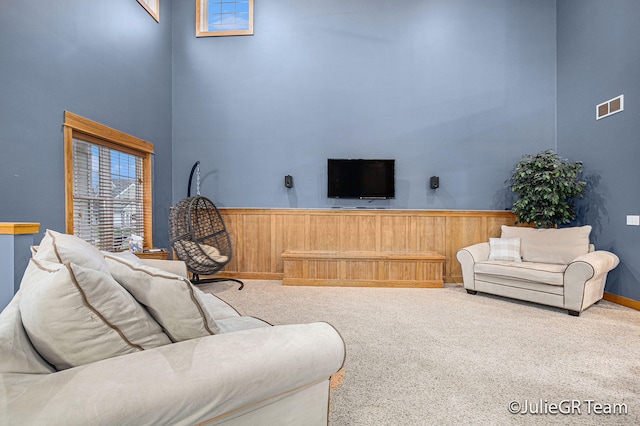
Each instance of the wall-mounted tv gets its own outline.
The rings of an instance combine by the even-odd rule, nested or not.
[[[328,159],[328,198],[389,199],[395,197],[395,160],[391,159]]]

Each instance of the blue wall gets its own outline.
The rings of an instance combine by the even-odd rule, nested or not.
[[[0,221],[40,222],[42,233],[47,228],[65,232],[63,132],[64,110],[69,111],[151,142],[155,144],[154,203],[155,243],[163,247],[168,244],[167,221],[171,195],[171,6],[168,0],[162,0],[160,25],[134,0],[87,1],[83,0],[50,1],[32,0],[0,0]],[[39,242],[41,235],[34,239]]]
[[[640,27],[638,23],[640,4],[637,0],[560,0],[558,4],[558,142],[560,155],[584,162],[589,191],[580,204],[580,222],[594,225],[593,240],[598,248],[611,250],[620,256],[621,264],[608,277],[606,291],[640,301],[640,227],[624,225],[627,214],[640,215],[640,192],[638,188],[640,180],[640,103]],[[624,93],[625,111],[600,120],[595,120],[595,106],[614,97]]]
[[[372,205],[402,208],[499,209],[510,208],[504,189],[511,170],[521,155],[555,147],[556,0],[454,0],[406,0],[400,3],[386,0],[330,0],[307,2],[296,0],[272,0],[255,3],[255,37],[194,38],[194,1],[174,2],[173,101],[173,202],[186,196],[188,175],[193,162],[201,160],[202,194],[225,207],[296,207],[307,208],[367,204],[359,201],[337,201],[326,198],[326,158],[396,158],[396,200],[376,201]],[[428,177],[439,174],[441,187],[436,191],[428,189]],[[294,188],[287,191],[282,182],[286,173],[294,176]]]
[[[483,0],[407,0],[401,3],[385,0],[265,1],[256,3],[256,36],[195,39],[195,1],[161,1],[161,24],[157,24],[134,0],[42,2],[0,0],[0,221],[40,222],[43,228],[64,230],[63,116],[65,109],[155,143],[154,198],[154,233],[156,245],[166,246],[168,207],[186,195],[189,169],[196,160],[202,161],[202,193],[222,206],[308,208],[366,204],[326,199],[326,159],[330,157],[395,158],[397,162],[397,199],[372,205],[403,208],[502,209],[511,206],[505,182],[520,155],[554,147],[564,157],[583,161],[591,192],[580,204],[580,222],[594,225],[593,239],[599,248],[614,250],[623,261],[608,279],[607,291],[640,301],[640,228],[624,226],[626,214],[640,214],[638,121],[640,31],[634,19],[640,15],[640,3],[635,0]],[[625,93],[625,112],[595,122],[595,104]],[[428,176],[441,176],[441,189],[428,190]],[[284,189],[284,174],[294,175],[294,189]]]

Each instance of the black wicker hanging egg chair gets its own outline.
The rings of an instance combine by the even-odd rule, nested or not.
[[[191,182],[194,171],[200,166],[198,161],[192,169],[189,181],[188,197],[182,200],[172,208],[169,219],[169,236],[171,246],[179,260],[185,261],[187,268],[193,275],[191,281],[194,285],[222,281],[233,281],[240,284],[239,291],[245,286],[242,281],[230,278],[212,278],[200,279],[200,275],[213,275],[219,272],[232,259],[233,251],[230,237],[220,213],[212,201],[205,197],[199,195],[199,172],[198,176],[198,195],[191,197],[190,192]]]

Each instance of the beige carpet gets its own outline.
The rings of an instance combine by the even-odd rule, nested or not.
[[[469,296],[461,286],[450,285],[442,289],[394,289],[315,287],[284,287],[280,281],[245,280],[245,290],[238,291],[236,283],[225,282],[199,286],[231,304],[244,315],[256,316],[274,324],[327,321],[340,331],[347,344],[346,374],[344,384],[331,394],[330,425],[542,424],[640,424],[640,312],[604,301],[586,311],[578,318],[567,315],[566,311],[487,295]],[[509,414],[508,407],[513,400],[524,406],[525,400],[548,412],[553,410],[552,404],[574,404],[573,414]],[[595,414],[595,403],[620,411],[623,407],[612,404],[626,404],[628,415]]]

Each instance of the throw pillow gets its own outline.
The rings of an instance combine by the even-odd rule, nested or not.
[[[490,249],[489,260],[494,261],[503,261],[522,262],[520,251],[520,244],[521,246],[520,238],[490,238]]]
[[[64,234],[47,229],[44,236],[33,257],[36,259],[63,264],[68,263],[72,263],[83,267],[101,271],[108,274],[108,268],[100,251],[89,243],[76,236],[68,234]]]
[[[163,328],[166,334],[175,342],[196,338],[219,333],[219,329],[211,312],[207,309],[203,293],[192,285],[188,279],[145,264],[140,264],[115,255],[105,254],[105,258],[112,276],[142,304]]]
[[[523,261],[528,262],[563,264],[565,265],[573,261],[576,257],[588,253],[590,248],[590,242],[589,238],[592,227],[587,225],[578,227],[562,228],[540,229],[524,227],[515,227],[502,225],[502,238],[520,238]]]
[[[171,343],[170,339],[162,332],[161,328],[145,310],[108,274],[69,263],[62,265],[32,258],[21,287],[20,310],[24,327],[33,345],[43,358],[60,370]]]

